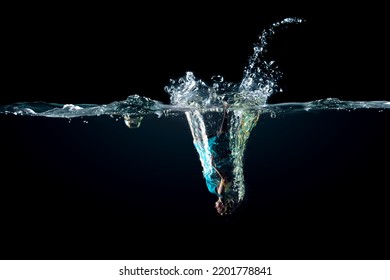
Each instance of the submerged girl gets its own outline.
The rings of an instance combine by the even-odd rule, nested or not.
[[[220,215],[232,214],[243,201],[245,190],[245,185],[243,173],[243,157],[246,145],[250,132],[257,122],[259,115],[258,111],[254,112],[243,111],[237,110],[229,111],[226,101],[223,105],[223,114],[221,123],[218,129],[215,128],[215,120],[219,113],[218,112],[208,113],[202,113],[197,110],[186,112],[187,119],[189,123],[193,138],[193,143],[199,155],[203,170],[203,176],[206,182],[207,187],[210,192],[218,197],[214,207]],[[213,129],[218,131],[213,133]]]
[[[270,25],[268,29],[264,29],[259,37],[259,41],[254,44],[253,52],[244,71],[242,81],[238,84],[225,82],[222,76],[212,76],[213,86],[209,86],[200,79],[196,79],[192,72],[187,72],[185,77],[175,80],[171,80],[171,84],[164,88],[170,96],[171,105],[183,107],[194,108],[185,112],[192,133],[194,145],[199,155],[203,169],[203,174],[209,191],[218,197],[215,206],[219,214],[223,215],[231,213],[242,203],[245,193],[245,187],[243,167],[244,151],[251,131],[258,121],[260,111],[252,108],[258,108],[267,103],[267,99],[275,92],[279,91],[278,81],[281,77],[281,73],[271,59],[266,55],[268,41],[276,31],[292,23],[302,23],[303,19],[295,18],[286,18]],[[213,106],[220,106],[223,102],[223,111],[222,122],[218,121],[221,117],[220,112],[215,111]],[[234,104],[235,108],[232,110],[230,104]]]

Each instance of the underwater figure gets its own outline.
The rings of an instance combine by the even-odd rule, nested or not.
[[[199,155],[203,170],[203,176],[210,193],[217,195],[218,198],[215,204],[215,208],[220,215],[230,214],[234,212],[243,200],[245,192],[245,184],[243,174],[243,158],[246,145],[250,132],[257,122],[259,115],[258,111],[254,112],[235,110],[229,111],[227,103],[224,104],[222,120],[218,130],[215,125],[215,120],[220,113],[214,112],[202,113],[198,110],[186,112],[187,119],[189,123],[193,138],[193,143]]]

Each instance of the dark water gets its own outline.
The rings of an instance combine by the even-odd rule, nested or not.
[[[387,223],[390,212],[388,178],[390,110],[357,109],[352,111],[340,110],[303,111],[279,114],[274,118],[267,114],[261,117],[249,138],[244,161],[247,192],[245,202],[237,213],[228,217],[219,216],[214,209],[215,196],[208,192],[188,125],[184,115],[161,117],[147,115],[138,129],[128,129],[120,117],[100,116],[65,119],[1,115],[2,178],[1,193],[2,241],[8,245],[1,249],[1,258],[12,259],[224,259],[373,259],[388,258],[389,241]]]

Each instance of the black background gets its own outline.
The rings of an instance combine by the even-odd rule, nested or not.
[[[299,17],[306,20],[306,24],[294,25],[275,35],[269,46],[269,54],[284,74],[281,84],[284,90],[284,94],[275,94],[268,102],[302,101],[331,97],[354,100],[374,100],[389,99],[385,89],[386,43],[386,19],[380,6],[354,5],[342,7],[333,4],[313,5],[286,4],[277,2],[248,2],[214,5],[200,3],[173,4],[165,3],[161,8],[147,2],[123,5],[55,5],[49,8],[35,4],[6,8],[7,14],[2,30],[2,62],[3,76],[1,104],[38,100],[61,103],[104,103],[126,99],[127,95],[137,94],[150,97],[164,102],[170,102],[164,88],[171,80],[184,76],[186,71],[193,71],[195,76],[207,82],[214,75],[221,75],[229,82],[239,82],[259,34],[272,23],[287,17]]]
[[[296,116],[292,123],[274,120],[256,128],[248,146],[247,179],[250,186],[267,186],[249,188],[250,197],[261,198],[248,203],[237,216],[220,220],[213,208],[214,199],[206,190],[187,125],[184,120],[163,120],[146,122],[139,130],[131,130],[109,118],[84,124],[83,120],[71,121],[4,116],[2,144],[5,164],[1,175],[7,179],[2,183],[3,243],[1,259],[138,259],[192,258],[207,259],[368,259],[387,258],[388,240],[384,226],[388,211],[383,183],[386,167],[388,137],[385,132],[389,124],[388,114],[379,122],[377,112],[359,117],[346,115],[320,119]],[[170,79],[177,79],[189,71],[205,81],[218,74],[233,82],[239,82],[258,35],[271,24],[286,17],[300,17],[306,20],[305,24],[293,25],[276,35],[268,50],[284,74],[281,84],[285,92],[271,96],[270,102],[308,101],[329,97],[351,100],[390,100],[386,86],[386,26],[381,7],[325,5],[305,6],[257,2],[214,5],[188,2],[181,4],[165,4],[162,8],[153,4],[99,5],[25,5],[8,8],[2,35],[2,85],[1,104],[31,101],[104,104],[138,94],[168,103],[170,99],[164,90]],[[265,156],[259,163],[258,154]]]

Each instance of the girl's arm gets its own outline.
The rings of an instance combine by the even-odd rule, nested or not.
[[[212,155],[211,162],[212,160],[212,165],[215,170],[220,177],[221,179],[219,184],[217,188],[217,193],[221,195],[223,193],[225,185],[226,182],[225,177],[222,173],[215,165],[213,160],[213,156]]]

